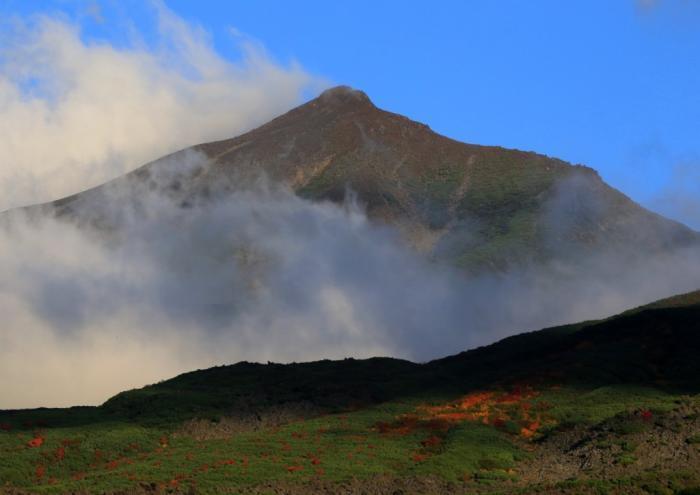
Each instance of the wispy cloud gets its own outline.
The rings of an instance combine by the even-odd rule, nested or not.
[[[293,106],[299,101],[302,91],[317,81],[297,65],[283,66],[271,60],[260,46],[243,41],[239,45],[242,55],[241,62],[233,63],[216,52],[203,29],[185,22],[160,3],[156,3],[158,41],[149,46],[136,40],[127,47],[116,47],[104,42],[85,41],[80,27],[61,16],[3,19],[0,37],[0,210],[14,206],[53,199],[96,185],[167,153],[200,142],[232,137]]]

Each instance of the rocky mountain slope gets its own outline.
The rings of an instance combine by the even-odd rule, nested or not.
[[[351,191],[366,207],[371,218],[397,226],[413,247],[436,258],[474,270],[500,270],[533,262],[576,259],[587,254],[609,253],[643,255],[698,243],[700,236],[688,228],[646,210],[603,182],[595,171],[535,153],[462,143],[434,133],[428,126],[377,108],[363,92],[338,86],[258,128],[235,138],[201,145],[170,155],[99,187],[28,211],[48,212],[108,229],[114,222],[114,205],[107,198],[137,201],[143,191],[161,191],[183,208],[216,198],[259,179],[261,175],[289,186],[299,195],[313,200],[343,201]]]

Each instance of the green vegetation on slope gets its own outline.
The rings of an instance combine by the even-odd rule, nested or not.
[[[386,487],[407,482],[406,493],[494,492],[503,493],[671,493],[699,485],[700,449],[695,439],[700,436],[699,399],[700,304],[695,293],[600,321],[560,327],[512,337],[493,345],[422,365],[391,359],[327,361],[287,365],[242,363],[193,372],[145,388],[121,393],[98,408],[44,409],[0,412],[0,491],[37,493],[165,491],[219,493],[241,488],[257,494],[278,489],[293,493],[323,491],[340,483],[353,493],[394,493]],[[676,452],[686,456],[683,464],[670,460]],[[579,457],[589,459],[589,468],[579,468]]]

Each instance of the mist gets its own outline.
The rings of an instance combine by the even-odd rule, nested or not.
[[[493,274],[471,275],[411,249],[397,229],[368,220],[363,204],[348,193],[346,203],[310,202],[262,176],[208,197],[171,190],[173,182],[184,183],[208,164],[206,156],[183,151],[150,167],[155,187],[139,181],[118,182],[84,194],[73,216],[40,209],[15,209],[0,215],[0,408],[98,404],[118,392],[196,369],[244,360],[280,362],[383,355],[425,361],[489,343],[514,333],[610,315],[665,296],[700,288],[700,254],[690,247],[659,255],[630,256],[627,252],[584,255],[573,248],[556,262]],[[157,2],[158,42],[148,45],[136,39],[122,47],[82,39],[80,25],[56,16],[3,20],[0,38],[0,210],[52,200],[108,181],[158,157],[193,144],[231,137],[262,123],[299,102],[305,90],[324,85],[295,62],[283,65],[269,58],[258,44],[240,43],[241,61],[234,63],[218,54],[204,31],[183,21]],[[562,187],[543,219],[560,227],[570,196]],[[687,188],[681,203],[672,184],[663,197],[678,199],[674,207],[697,219],[697,203]],[[639,225],[640,240],[652,234]]]
[[[188,151],[158,162],[150,174],[160,187],[144,182],[122,182],[109,185],[97,194],[87,194],[80,211],[103,215],[98,228],[89,222],[21,210],[5,213],[0,231],[0,311],[3,315],[3,330],[0,334],[0,408],[98,404],[119,391],[163,379],[184,371],[243,360],[283,362],[348,357],[392,356],[424,361],[496,341],[503,336],[552,325],[605,316],[672,293],[695,289],[700,276],[700,256],[693,250],[635,261],[608,254],[589,259],[574,267],[559,264],[494,275],[471,276],[412,251],[394,228],[370,221],[351,193],[344,204],[309,202],[283,186],[261,178],[221,194],[183,203],[184,191],[173,192],[168,185],[185,179],[207,165],[206,156]]]

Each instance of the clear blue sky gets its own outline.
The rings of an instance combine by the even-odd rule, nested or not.
[[[231,27],[263,44],[272,56],[283,64],[295,59],[310,73],[365,90],[377,105],[429,124],[435,131],[463,141],[532,150],[596,168],[607,181],[649,207],[700,228],[700,0],[545,0],[363,1],[343,2],[295,0],[201,1],[167,0],[167,5],[179,15],[209,31],[219,52],[232,58],[238,55]],[[144,2],[133,0],[119,1],[100,2],[104,24],[85,22],[85,37],[105,37],[118,44],[124,40],[123,22],[128,18],[146,38],[153,32],[153,12]],[[0,14],[62,10],[72,17],[84,12],[89,2],[62,0],[0,0]]]

